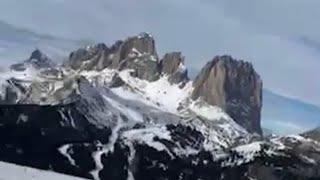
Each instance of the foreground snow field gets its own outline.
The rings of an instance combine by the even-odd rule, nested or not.
[[[11,163],[0,162],[0,180],[24,180],[22,179],[29,180],[84,180],[84,179],[60,174],[48,171],[40,170],[32,168],[10,164]]]

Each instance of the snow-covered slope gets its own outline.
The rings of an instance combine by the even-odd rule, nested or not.
[[[28,167],[16,165],[10,163],[0,162],[0,180],[20,180],[24,179],[29,180],[85,180],[82,178],[74,177],[56,173],[49,171],[40,170]]]

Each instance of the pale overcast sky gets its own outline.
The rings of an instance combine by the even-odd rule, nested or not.
[[[301,100],[315,104],[320,105],[320,78],[318,74],[320,67],[320,20],[320,0],[314,0],[190,0],[49,0],[0,0],[0,20],[38,33],[47,34],[66,38],[79,39],[89,39],[105,42],[109,44],[116,40],[145,31],[151,32],[157,40],[157,47],[161,54],[167,51],[180,50],[185,55],[189,66],[198,69],[215,55],[222,54],[230,54],[235,57],[251,61],[263,78],[265,87],[283,95],[299,98]]]

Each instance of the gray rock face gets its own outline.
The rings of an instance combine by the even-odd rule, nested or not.
[[[118,48],[117,52],[115,53],[113,58],[114,60],[114,66],[116,66],[129,57],[132,58],[138,56],[144,55],[145,56],[154,56],[155,61],[159,60],[158,59],[157,53],[156,51],[155,42],[152,36],[146,33],[141,33],[140,35],[136,36],[130,37],[123,42]]]
[[[118,69],[121,70],[127,69],[131,69],[135,70],[131,73],[131,75],[140,79],[142,79],[150,81],[154,81],[158,79],[160,75],[159,69],[159,65],[156,61],[150,60],[150,56],[142,56],[140,57],[128,58],[121,62]]]
[[[155,42],[152,36],[146,33],[141,33],[140,35],[128,38],[120,45],[118,50],[113,56],[113,67],[117,66],[116,67],[120,70],[129,69],[133,69],[132,75],[141,79],[144,79],[149,81],[153,81],[158,79],[160,74],[159,73],[159,69],[158,58],[155,46]]]
[[[218,56],[206,64],[194,81],[194,90],[192,96],[193,99],[201,98],[210,104],[218,106],[225,110],[237,123],[244,127],[250,132],[262,133],[260,124],[260,120],[262,104],[262,81],[250,63],[242,61],[238,61],[229,56]]]
[[[169,78],[170,82],[175,83],[186,82],[189,80],[188,76],[188,72],[184,64],[184,58],[181,53],[182,52],[171,52],[173,53],[169,53],[165,54],[163,58],[160,62],[161,66],[161,70],[162,74],[169,75]]]
[[[108,66],[111,62],[111,59],[108,58],[109,51],[108,47],[104,44],[100,43],[102,44],[97,44],[97,45],[79,49],[75,51],[70,54],[69,59],[66,63],[66,65],[71,67],[72,69],[93,70],[99,70],[103,69]]]
[[[11,67],[11,69],[18,71],[23,71],[28,67],[26,66],[31,66],[37,69],[46,68],[52,68],[56,66],[56,65],[52,60],[39,50],[38,49],[34,51],[33,51],[31,55],[28,59],[21,63],[13,64]]]
[[[105,68],[109,68],[122,70],[127,69],[134,69],[133,75],[139,78],[151,81],[155,80],[159,78],[159,67],[158,58],[155,46],[155,42],[152,36],[146,33],[139,34],[141,35],[128,38],[124,41],[117,41],[114,45],[109,48],[103,44],[99,44],[93,47],[83,48],[71,53],[68,61],[64,64],[76,70],[102,70]]]

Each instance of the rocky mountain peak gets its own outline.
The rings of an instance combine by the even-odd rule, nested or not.
[[[38,49],[35,49],[31,54],[29,58],[21,63],[13,64],[11,67],[11,69],[18,71],[22,71],[26,69],[27,66],[31,66],[36,69],[47,68],[51,68],[57,65],[48,57],[48,56]]]
[[[132,75],[136,76],[136,77],[150,81],[158,80],[160,74],[159,69],[159,65],[158,56],[156,50],[154,38],[150,34],[146,33],[141,33],[140,35],[134,36],[128,38],[123,41],[118,41],[109,48],[105,44],[100,44],[80,49],[71,53],[69,59],[64,65],[76,70],[96,70],[100,71],[106,68],[122,70],[127,69],[133,69],[134,71]]]
[[[181,52],[172,52],[164,55],[163,60],[162,58],[160,62],[161,66],[161,70],[162,74],[167,75],[169,76],[169,80],[173,83],[176,83],[185,82],[189,80],[188,76],[188,72],[186,67],[184,63],[184,59],[186,59],[182,56]]]
[[[229,56],[223,55],[225,56],[217,56],[211,61],[207,63],[196,78],[193,84],[194,86],[194,90],[192,94],[192,98],[195,99],[201,98],[210,104],[218,106],[225,110],[235,121],[244,127],[250,132],[255,132],[261,134],[260,118],[262,105],[262,82],[259,75],[255,71],[251,63],[245,62],[241,60],[237,60]]]
[[[40,60],[47,58],[46,55],[42,53],[39,49],[34,50],[31,54],[31,55],[29,59],[33,59]]]
[[[88,46],[84,48],[81,48],[71,53],[68,60],[65,64],[65,65],[71,67],[72,69],[99,70],[100,70],[105,68],[106,64],[105,64],[107,60],[106,60],[108,53],[109,55],[109,50],[107,46],[102,43],[100,43],[93,46]]]
[[[146,33],[140,33],[139,35],[127,38],[122,44],[119,49],[118,56],[119,56],[119,60],[122,60],[127,58],[131,56],[135,53],[139,55],[152,55],[156,59],[158,58],[157,55],[155,44],[155,40],[154,39],[150,34]]]
[[[36,51],[33,51],[30,57],[26,62],[31,64],[36,68],[50,68],[55,66],[55,63],[45,54],[38,49],[34,50]]]

